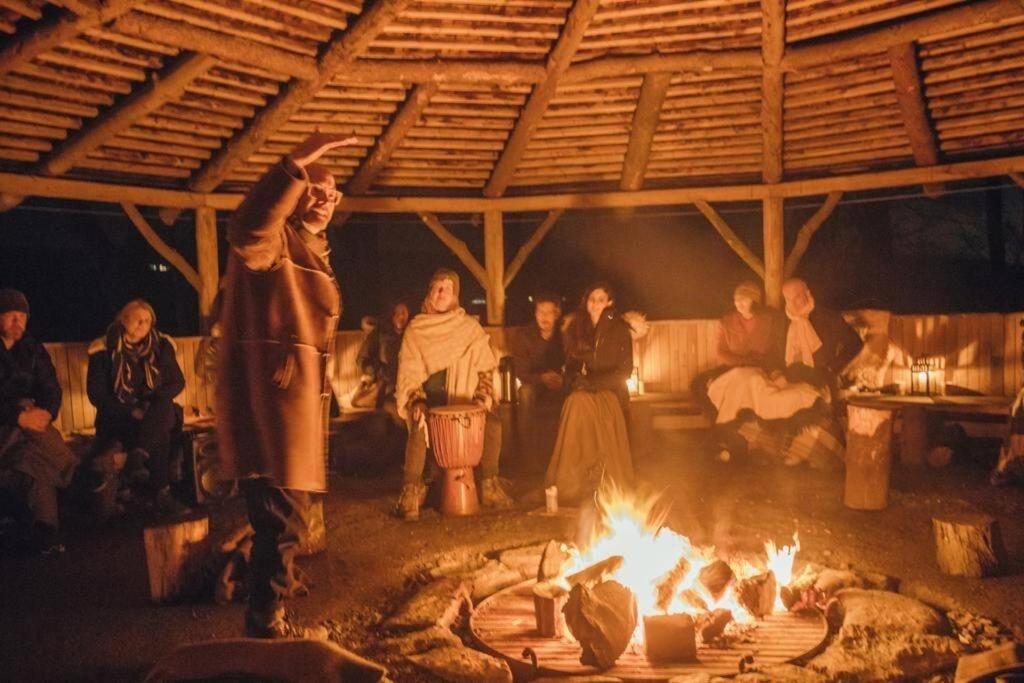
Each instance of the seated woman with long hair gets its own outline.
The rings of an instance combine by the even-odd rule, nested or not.
[[[184,389],[185,381],[171,339],[157,331],[155,311],[148,302],[137,298],[124,306],[103,337],[93,342],[89,349],[87,391],[90,402],[97,408],[96,425],[96,453],[108,452],[118,444],[128,455],[124,475],[150,498],[162,513],[182,512],[182,506],[172,496],[169,485],[169,460],[172,435],[178,424],[178,413],[172,399]]]
[[[633,471],[625,417],[628,410],[627,380],[632,370],[632,341],[629,327],[614,309],[614,292],[608,284],[599,282],[588,287],[566,331],[566,384],[571,390],[563,406],[555,447],[545,478],[545,486],[557,486],[559,500],[564,503],[579,502],[591,496],[603,483],[627,486],[632,485]]]

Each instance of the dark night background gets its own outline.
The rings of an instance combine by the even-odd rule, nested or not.
[[[917,196],[908,188],[899,195],[848,194],[816,235],[798,270],[811,284],[819,300],[836,307],[876,306],[899,312],[1011,311],[1024,309],[1024,222],[1021,190],[1012,184],[991,182],[957,189],[937,200]],[[197,295],[181,276],[147,245],[116,205],[34,199],[0,216],[0,285],[21,288],[32,302],[31,330],[44,341],[78,341],[98,337],[123,303],[138,296],[152,301],[162,330],[174,335],[197,334]],[[610,211],[568,211],[530,258],[508,291],[507,320],[513,325],[528,319],[530,295],[545,289],[559,294],[572,306],[589,280],[605,277],[619,289],[619,308],[642,310],[652,319],[717,317],[730,306],[732,287],[753,274],[691,205]],[[462,274],[462,302],[470,312],[484,314],[482,287],[414,215],[355,215],[344,227],[331,229],[332,259],[346,299],[342,328],[357,328],[363,315],[374,314],[392,299],[405,299],[416,311],[429,275],[438,266],[454,267]],[[716,206],[755,253],[762,253],[760,204]],[[170,229],[161,224],[152,209],[143,213],[166,241],[195,263],[192,213],[186,211]],[[483,260],[482,216],[442,215],[440,220]],[[506,264],[544,216],[539,214],[506,214]],[[799,226],[812,214],[823,198],[787,200],[787,253]],[[225,253],[223,229],[228,216],[223,212],[219,217],[222,265]]]

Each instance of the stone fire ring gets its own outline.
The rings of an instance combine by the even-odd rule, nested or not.
[[[655,664],[648,661],[643,652],[631,648],[621,655],[613,668],[603,671],[579,663],[581,649],[578,643],[539,636],[536,630],[532,591],[535,580],[528,580],[492,595],[477,606],[470,617],[470,629],[479,646],[489,653],[506,659],[514,670],[526,671],[533,668],[529,658],[524,656],[524,649],[529,648],[536,652],[538,670],[534,674],[541,676],[573,675],[578,676],[602,674],[628,681],[657,681],[692,673],[726,676],[739,673],[741,658],[752,653],[754,665],[781,664],[812,655],[823,646],[828,634],[828,624],[821,613],[799,614],[787,613],[771,615],[758,622],[758,627],[752,631],[752,639],[729,648],[699,647],[697,662],[665,663]]]

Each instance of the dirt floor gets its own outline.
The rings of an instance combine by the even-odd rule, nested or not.
[[[984,465],[959,464],[942,470],[897,468],[887,510],[857,513],[841,505],[843,473],[714,461],[702,454],[700,431],[663,438],[656,454],[636,463],[641,478],[662,488],[674,503],[667,523],[699,544],[713,543],[723,550],[757,551],[765,540],[787,541],[794,531],[800,532],[800,558],[835,567],[846,565],[899,577],[910,594],[943,607],[964,609],[994,618],[1024,634],[1024,490],[989,486]],[[72,523],[64,554],[0,558],[0,678],[7,680],[140,680],[151,663],[181,643],[241,635],[243,605],[219,606],[212,603],[157,607],[149,602],[140,519],[122,519],[99,529]],[[570,514],[543,517],[524,509],[460,519],[442,518],[430,511],[417,523],[404,523],[388,514],[399,482],[397,470],[382,478],[333,477],[326,502],[328,552],[302,561],[314,583],[311,596],[291,601],[298,620],[311,622],[330,619],[340,643],[359,652],[375,639],[374,626],[409,593],[409,579],[440,553],[455,549],[487,552],[557,538],[572,539],[576,519]],[[1008,576],[982,580],[943,578],[935,566],[930,519],[934,514],[971,509],[992,513],[1000,522],[1010,561]],[[230,529],[243,519],[239,500],[210,510],[214,531]],[[521,492],[539,483],[522,476],[514,481]]]

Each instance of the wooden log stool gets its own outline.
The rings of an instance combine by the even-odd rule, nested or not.
[[[170,602],[181,598],[186,591],[193,576],[200,570],[210,551],[209,530],[209,520],[206,516],[175,520],[145,527],[143,536],[151,599],[156,603]]]
[[[892,410],[848,404],[848,416],[844,504],[850,508],[860,510],[878,510],[886,508],[891,466]]]
[[[938,516],[932,519],[938,567],[947,575],[977,578],[996,576],[1002,573],[1005,557],[1005,552],[997,520],[987,514],[973,513]]]

